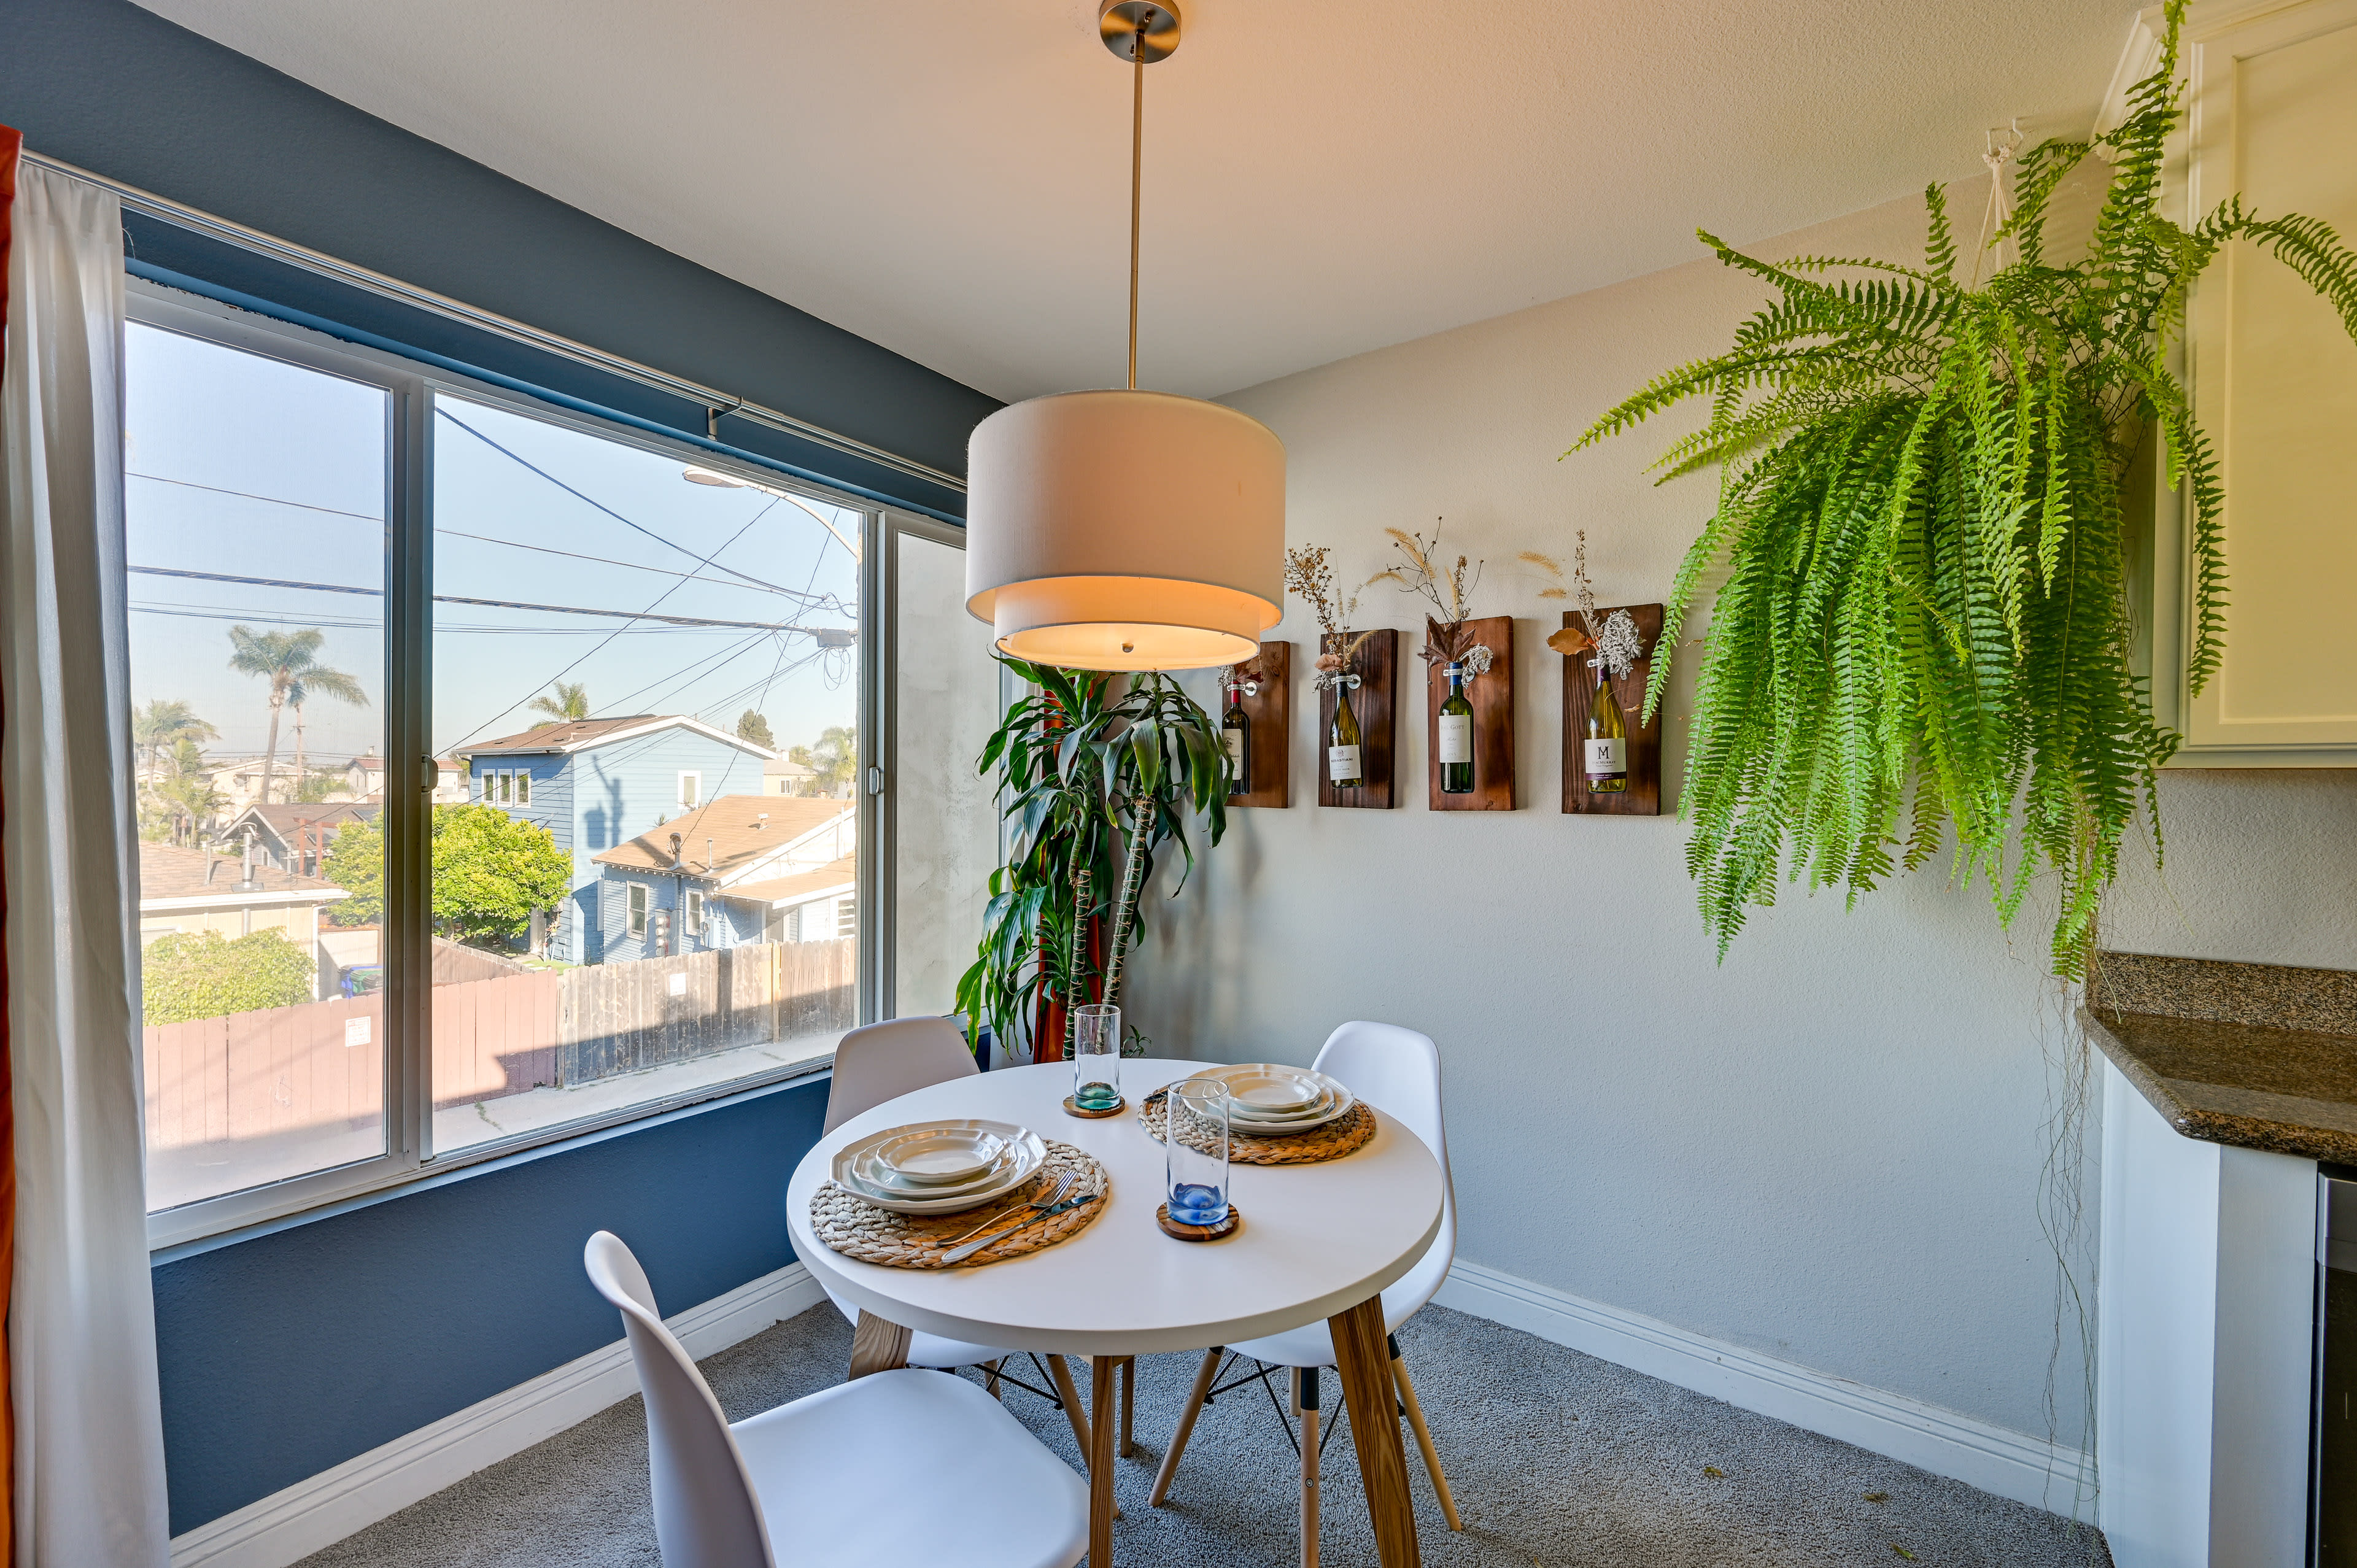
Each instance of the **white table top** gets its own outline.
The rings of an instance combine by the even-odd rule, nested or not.
[[[878,1106],[821,1138],[795,1169],[786,1204],[797,1258],[845,1300],[908,1328],[1013,1349],[1114,1356],[1198,1349],[1264,1336],[1330,1316],[1373,1295],[1408,1272],[1437,1237],[1442,1213],[1442,1173],[1428,1149],[1395,1118],[1383,1115],[1369,1144],[1340,1160],[1298,1166],[1232,1165],[1231,1197],[1244,1219],[1237,1235],[1217,1242],[1191,1244],[1164,1235],[1154,1216],[1164,1197],[1164,1148],[1138,1126],[1135,1112],[1149,1091],[1215,1063],[1135,1058],[1121,1064],[1128,1110],[1114,1119],[1073,1119],[1060,1109],[1071,1086],[1069,1063],[1014,1068],[927,1087]],[[1014,1122],[1091,1153],[1108,1169],[1113,1188],[1100,1216],[1081,1235],[1039,1252],[980,1267],[922,1271],[871,1265],[837,1253],[814,1236],[808,1209],[841,1147],[866,1134],[903,1123],[969,1116]]]

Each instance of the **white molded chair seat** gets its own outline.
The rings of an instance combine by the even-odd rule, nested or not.
[[[906,1369],[872,1374],[729,1424],[691,1359],[658,1316],[643,1272],[620,1239],[601,1230],[587,1242],[584,1261],[594,1284],[621,1313],[645,1398],[655,1521],[665,1568],[860,1568],[953,1562],[966,1568],[1073,1568],[1087,1552],[1088,1493],[1085,1482],[977,1386],[935,1371]],[[911,1506],[911,1477],[922,1506]]]

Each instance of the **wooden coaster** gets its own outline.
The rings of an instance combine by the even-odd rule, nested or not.
[[[1127,1108],[1125,1097],[1117,1101],[1110,1107],[1100,1110],[1091,1110],[1079,1107],[1075,1101],[1075,1097],[1068,1095],[1061,1103],[1064,1113],[1077,1118],[1089,1119],[1100,1119],[1112,1117],[1123,1113]]]
[[[1191,1242],[1201,1242],[1221,1240],[1232,1235],[1241,1228],[1241,1210],[1231,1203],[1225,1221],[1216,1226],[1198,1226],[1172,1220],[1167,1202],[1157,1207],[1157,1224],[1164,1233],[1176,1239]]]
[[[1377,1120],[1372,1109],[1361,1101],[1347,1115],[1305,1133],[1278,1136],[1259,1136],[1231,1127],[1230,1159],[1236,1164],[1275,1165],[1318,1163],[1349,1155],[1366,1144],[1373,1135]],[[1156,1089],[1140,1105],[1138,1118],[1141,1128],[1158,1142],[1164,1142],[1168,1089]]]
[[[937,1215],[906,1215],[871,1203],[829,1180],[811,1198],[810,1214],[814,1232],[831,1249],[859,1261],[888,1266],[915,1269],[980,1266],[1043,1250],[1082,1231],[1110,1205],[1111,1178],[1101,1163],[1076,1146],[1048,1140],[1048,1158],[1031,1181],[1006,1196],[962,1211]],[[956,1265],[944,1265],[942,1255],[993,1225],[1011,1223],[1067,1169],[1082,1178],[1071,1194],[1095,1193],[1096,1200],[1023,1228]]]

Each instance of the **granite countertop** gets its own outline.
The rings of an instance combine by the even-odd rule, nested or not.
[[[2196,1139],[2357,1165],[2357,972],[2103,953],[2079,1015],[2097,1046],[2179,1133]]]

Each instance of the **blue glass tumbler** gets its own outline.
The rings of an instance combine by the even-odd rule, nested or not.
[[[1229,1216],[1231,1100],[1226,1083],[1213,1079],[1189,1079],[1174,1084],[1168,1092],[1166,1115],[1167,1201],[1170,1219],[1182,1224],[1209,1227],[1222,1225]]]

